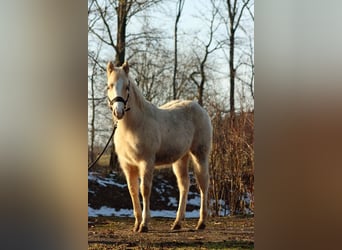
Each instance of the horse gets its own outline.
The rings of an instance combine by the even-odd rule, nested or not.
[[[199,187],[201,197],[200,208],[200,215],[196,229],[201,230],[206,227],[209,177],[209,154],[211,149],[212,133],[212,127],[210,119],[206,111],[196,101],[182,101],[178,100],[172,101],[158,108],[144,98],[140,90],[129,75],[129,66],[126,61],[121,67],[115,67],[111,61],[107,65],[107,90],[108,104],[112,112],[113,119],[117,122],[117,128],[114,137],[115,150],[119,161],[120,166],[124,173],[133,205],[135,221],[133,232],[147,232],[150,215],[150,198],[154,166],[171,166],[176,177],[179,190],[179,203],[175,221],[171,226],[171,230],[181,230],[181,221],[185,218],[186,204],[189,187],[188,165],[189,157],[193,160],[196,179]],[[140,180],[140,190],[143,201],[143,210],[141,210],[139,195],[139,178]]]

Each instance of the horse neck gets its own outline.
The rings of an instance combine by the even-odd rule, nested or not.
[[[148,109],[148,103],[140,92],[138,92],[137,86],[132,86],[131,90],[130,91],[130,95],[129,100],[126,107],[130,109],[125,113],[124,118],[119,122],[121,123],[128,129],[135,129],[140,126],[141,123],[144,117],[144,112],[145,114],[147,107]]]

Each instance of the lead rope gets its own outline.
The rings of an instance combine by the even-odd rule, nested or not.
[[[104,148],[100,154],[98,154],[97,158],[90,164],[88,166],[88,170],[94,166],[103,154],[108,146],[110,141],[111,141],[112,138],[117,127],[117,123],[115,123],[113,129],[112,133],[111,133],[110,137],[107,142]]]

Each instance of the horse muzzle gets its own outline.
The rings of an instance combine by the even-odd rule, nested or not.
[[[113,110],[113,115],[114,115],[116,119],[120,120],[124,117],[125,113],[125,108],[120,105],[122,103],[115,103],[118,105],[114,105]]]
[[[113,109],[113,116],[119,120],[123,118],[125,113],[124,109]]]
[[[111,108],[113,116],[119,120],[122,119],[125,113],[127,100],[124,100],[122,97],[118,96],[111,100],[112,99],[108,98],[108,103],[110,108]]]

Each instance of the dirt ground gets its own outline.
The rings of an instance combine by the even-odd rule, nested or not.
[[[206,229],[201,231],[194,230],[197,223],[197,219],[186,219],[183,223],[183,229],[176,231],[169,230],[174,219],[168,218],[152,218],[149,225],[149,233],[136,233],[132,232],[134,222],[134,218],[100,217],[96,218],[89,218],[88,227],[88,249],[167,249],[227,249],[254,249],[254,217],[221,217],[209,218]]]

